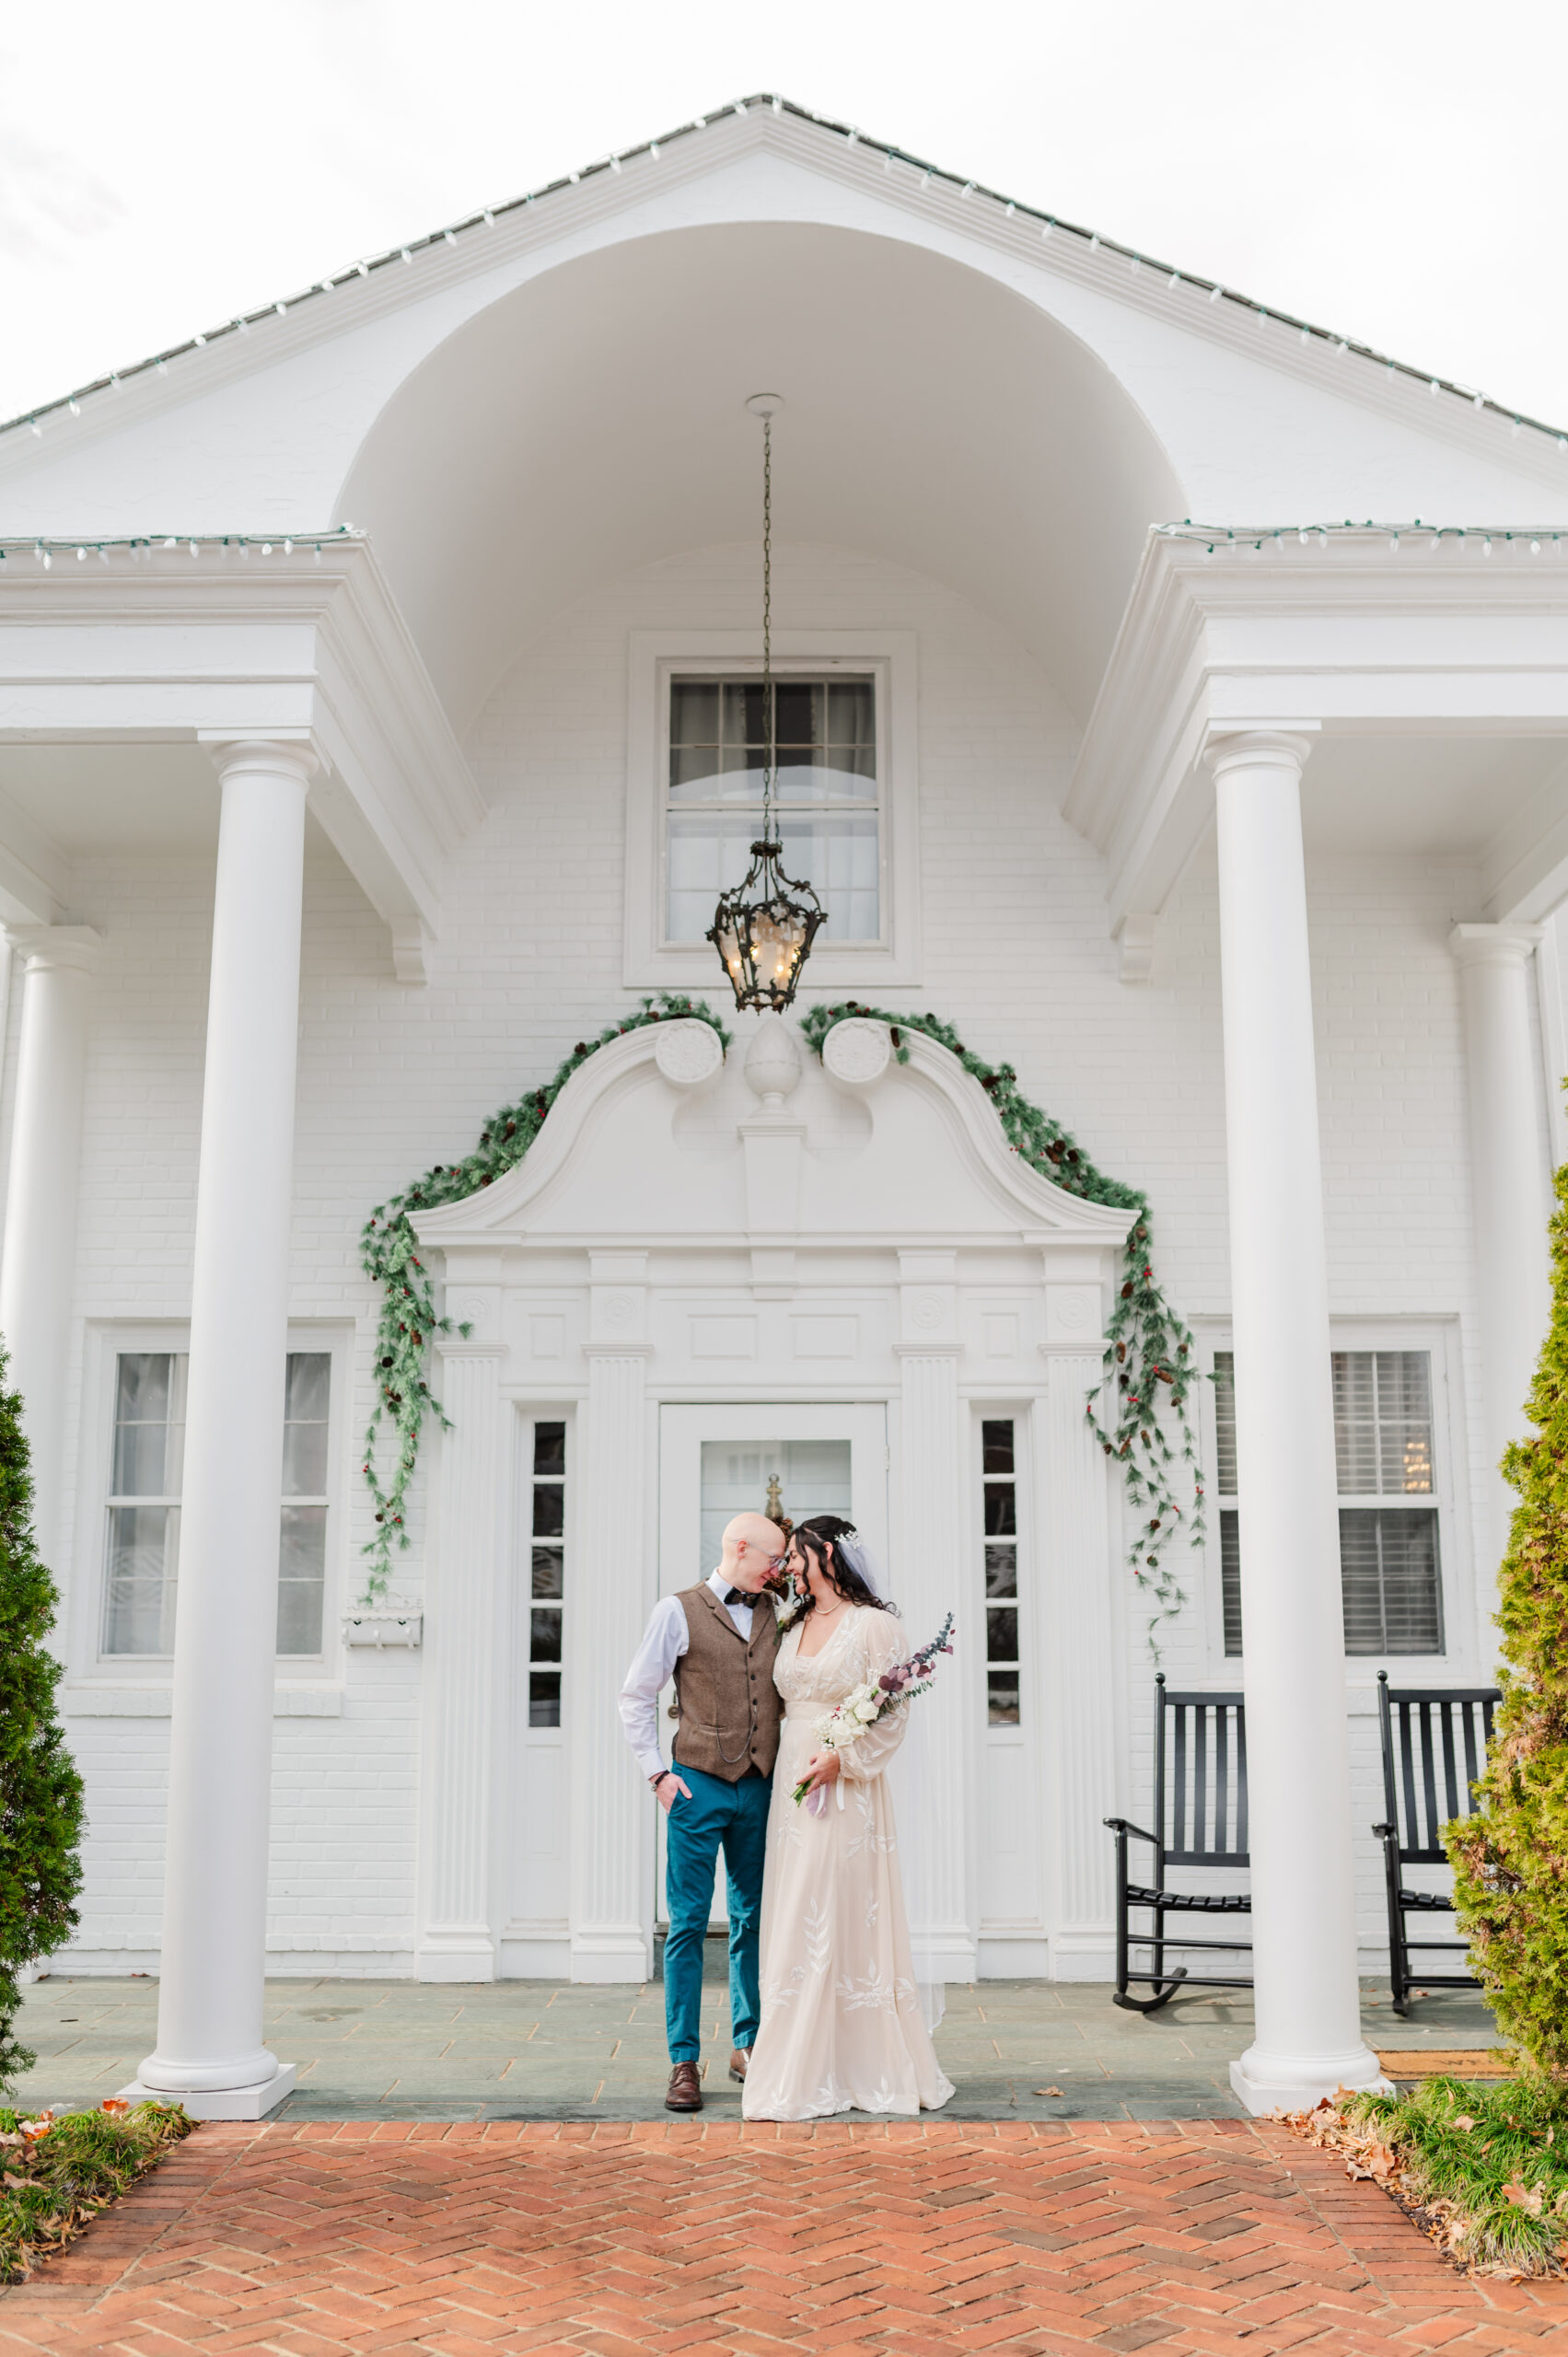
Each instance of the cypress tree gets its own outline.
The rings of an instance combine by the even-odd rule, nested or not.
[[[1539,2072],[1568,2073],[1568,1167],[1565,1164],[1554,1182],[1558,1206],[1551,1224],[1552,1316],[1526,1412],[1536,1433],[1508,1447],[1501,1469],[1519,1495],[1500,1577],[1503,1695],[1484,1775],[1478,1783],[1479,1814],[1446,1827],[1444,1839],[1456,1871],[1456,1913],[1503,2029]]]
[[[78,1919],[73,1902],[82,1883],[77,1852],[83,1828],[83,1787],[55,1714],[55,1688],[61,1668],[45,1645],[57,1604],[52,1580],[37,1554],[32,1527],[32,1488],[28,1444],[20,1425],[20,1395],[2,1388],[7,1357],[0,1345],[0,2090],[36,2060],[11,2034],[18,2003],[17,1970],[63,1945]]]

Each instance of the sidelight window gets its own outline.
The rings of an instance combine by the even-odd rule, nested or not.
[[[565,1422],[540,1421],[533,1425],[528,1669],[528,1725],[535,1728],[560,1727],[563,1650],[565,1484]]]
[[[986,1626],[988,1721],[993,1725],[1019,1725],[1021,1719],[1017,1496],[1014,1420],[986,1419],[981,1422],[983,1552]]]

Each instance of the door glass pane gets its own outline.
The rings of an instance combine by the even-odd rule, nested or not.
[[[705,1441],[701,1447],[701,1562],[691,1569],[691,1582],[706,1578],[721,1561],[723,1529],[733,1515],[746,1511],[769,1512],[770,1481],[777,1480],[779,1510],[796,1524],[825,1512],[849,1517],[852,1512],[851,1444],[847,1439],[814,1441]]]

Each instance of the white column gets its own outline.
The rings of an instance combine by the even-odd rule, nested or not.
[[[79,1192],[83,1089],[91,975],[101,950],[100,936],[87,927],[9,927],[8,939],[23,967],[20,1036],[0,1278],[0,1336],[10,1354],[9,1384],[20,1392],[34,1477],[36,1529],[43,1560],[55,1561],[61,1537],[64,1420]]]
[[[1050,1598],[1049,1658],[1052,1666],[1050,1750],[1056,1825],[1056,1880],[1051,1968],[1057,1980],[1107,1980],[1115,1962],[1113,1846],[1102,1821],[1123,1798],[1117,1788],[1121,1709],[1111,1584],[1121,1573],[1109,1507],[1106,1458],[1085,1413],[1089,1396],[1104,1380],[1102,1351],[1085,1352],[1084,1343],[1098,1337],[1104,1318],[1098,1279],[1090,1283],[1049,1284],[1046,1291],[1048,1391],[1034,1408],[1035,1453],[1043,1538],[1042,1587]]]
[[[641,1982],[651,1972],[654,1804],[628,1750],[617,1703],[620,1681],[641,1640],[656,1590],[656,1521],[646,1474],[646,1265],[641,1254],[595,1253],[591,1264],[588,1395],[583,1412],[580,1484],[575,1490],[581,1541],[572,1576],[584,1603],[570,1613],[563,1713],[570,1729],[570,1809],[571,1977],[575,1982]]]
[[[137,2087],[180,2099],[199,2118],[259,2119],[285,2098],[296,2075],[261,2044],[305,806],[314,759],[302,744],[246,742],[216,749],[222,786],[197,1204],[169,1761],[165,1904],[157,2051],[143,2063]]]
[[[506,1348],[499,1339],[442,1341],[443,1407],[452,1428],[441,1434],[437,1499],[426,1580],[422,1710],[421,1919],[415,1951],[415,1977],[424,1981],[486,1982],[497,1978],[499,1949],[495,1914],[497,1753],[502,1733],[498,1682],[511,1649],[503,1643],[500,1584],[505,1575],[505,1506],[510,1455],[505,1446],[507,1420],[516,1414],[502,1400],[500,1383]],[[465,1291],[463,1316],[494,1337],[499,1329],[499,1294]]]
[[[973,1549],[964,1524],[969,1423],[958,1388],[956,1263],[953,1254],[902,1252],[900,1260],[900,1401],[898,1490],[901,1525],[895,1593],[911,1643],[918,1647],[934,1636],[946,1612],[958,1606]],[[906,1844],[907,1894],[918,1977],[967,1983],[978,1971],[970,1737],[976,1710],[983,1724],[983,1628],[958,1630],[959,1652],[940,1665],[935,1686],[920,1706],[918,1725],[900,1762],[900,1806],[920,1821],[924,1838]]]
[[[1255,2039],[1230,2072],[1237,2095],[1255,2113],[1379,2082],[1378,2064],[1361,2037],[1353,1880],[1348,1743],[1323,1206],[1299,780],[1309,740],[1261,731],[1212,742],[1208,758],[1215,774],[1237,1448],[1247,1499],[1240,1527],[1255,1986]]]
[[[1525,1430],[1524,1403],[1530,1390],[1550,1311],[1546,1152],[1539,1110],[1539,1072],[1530,1023],[1530,962],[1541,928],[1523,923],[1460,923],[1449,936],[1458,968],[1465,1042],[1475,1248],[1477,1318],[1481,1345],[1489,1530],[1481,1571],[1483,1642],[1493,1650],[1493,1574],[1504,1549],[1513,1495],[1497,1469],[1504,1449]]]

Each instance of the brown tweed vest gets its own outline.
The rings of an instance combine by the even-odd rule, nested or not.
[[[782,1702],[772,1678],[779,1634],[772,1597],[758,1596],[753,1608],[750,1641],[745,1642],[713,1588],[705,1583],[678,1594],[689,1631],[689,1646],[675,1670],[676,1715],[680,1722],[672,1750],[675,1762],[736,1783],[753,1768],[763,1776],[772,1772],[778,1747]]]

